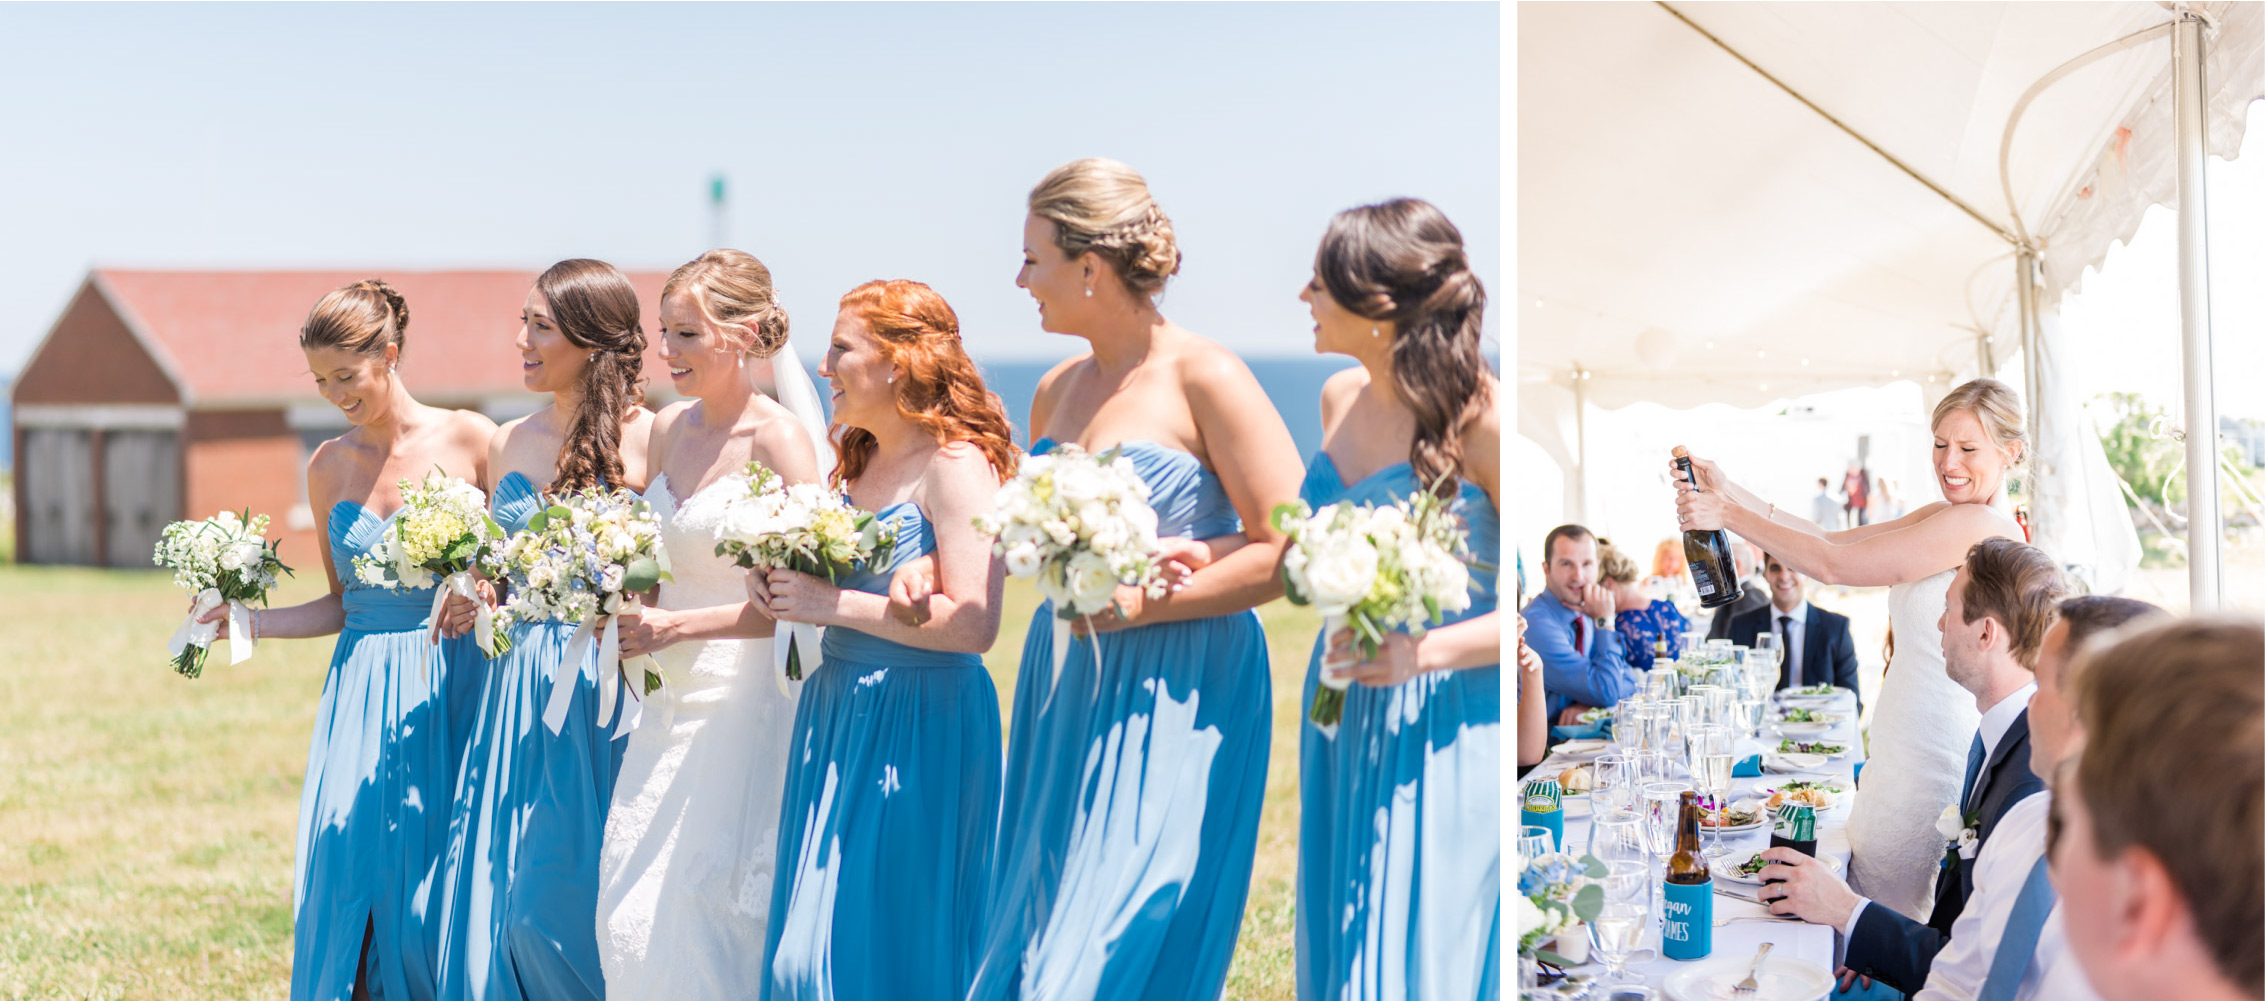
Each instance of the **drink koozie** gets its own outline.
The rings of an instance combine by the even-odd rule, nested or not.
[[[1755,754],[1739,760],[1734,764],[1733,777],[1758,777],[1762,774],[1761,767],[1761,755]]]
[[[1682,961],[1701,960],[1711,954],[1712,905],[1713,883],[1711,877],[1707,882],[1692,884],[1664,883],[1663,953],[1668,959]]]
[[[1559,851],[1565,851],[1562,806],[1548,805],[1546,798],[1529,796],[1526,807],[1520,812],[1522,825],[1542,827],[1550,831],[1555,845]]]

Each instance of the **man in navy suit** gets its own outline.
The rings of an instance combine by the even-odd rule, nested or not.
[[[1818,608],[1806,602],[1806,579],[1765,552],[1764,567],[1770,591],[1768,605],[1737,616],[1730,625],[1726,636],[1740,646],[1752,647],[1758,634],[1775,633],[1785,654],[1777,690],[1828,683],[1858,691],[1858,665],[1847,617]]]
[[[2012,805],[2045,787],[2031,768],[2027,703],[2038,687],[2033,674],[2045,635],[2053,625],[2065,585],[2054,560],[2036,547],[1999,537],[1975,545],[1950,586],[1940,624],[1947,674],[1974,697],[1982,718],[1969,754],[1960,804],[1946,814],[1960,834],[1948,839],[1932,909],[1923,922],[1862,898],[1823,865],[1788,848],[1769,849],[1763,856],[1779,863],[1761,870],[1766,884],[1759,895],[1773,912],[1839,928],[1846,938],[1844,977],[1867,976],[1910,994],[1925,984],[1935,954],[1941,950],[1973,887],[1973,862],[1999,820]]]

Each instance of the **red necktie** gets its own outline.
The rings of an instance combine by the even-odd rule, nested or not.
[[[1577,654],[1585,654],[1585,619],[1577,613],[1573,624],[1574,630],[1574,646]]]

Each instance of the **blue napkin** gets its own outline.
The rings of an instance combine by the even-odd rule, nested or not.
[[[1758,777],[1762,774],[1760,753],[1739,760],[1734,764],[1733,777]]]
[[[1600,739],[1605,736],[1603,723],[1578,724],[1565,726],[1552,726],[1551,731],[1553,740],[1558,741],[1581,739]]]

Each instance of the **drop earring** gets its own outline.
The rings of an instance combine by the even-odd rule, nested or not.
[[[1380,326],[1372,325],[1372,338],[1381,338],[1381,333]]]

